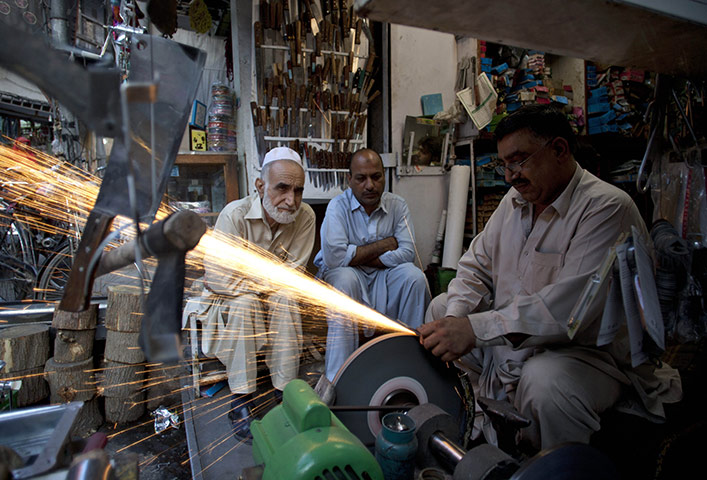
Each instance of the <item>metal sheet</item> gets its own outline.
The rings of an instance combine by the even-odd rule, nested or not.
[[[161,201],[171,169],[175,160],[203,69],[206,56],[204,51],[152,35],[133,34],[128,85],[157,83],[156,103],[138,102],[129,103],[128,113],[131,138],[129,149],[121,141],[114,144],[94,209],[101,213],[112,215],[124,215],[132,219],[135,213],[149,221],[157,210]],[[131,160],[135,179],[136,195],[134,209],[130,206],[127,175],[129,166]],[[152,160],[153,147],[155,164],[153,171]]]
[[[411,334],[391,333],[369,341],[353,353],[340,369],[334,380],[336,395],[335,405],[380,405],[403,404],[410,402],[414,404],[433,403],[461,422],[463,411],[463,402],[460,396],[462,391],[457,369],[440,361],[420,345],[418,337]],[[368,446],[372,446],[379,431],[381,414],[375,411],[340,411],[335,414],[353,434]]]
[[[66,461],[67,454],[64,447],[69,438],[71,429],[84,402],[72,402],[67,404],[56,405],[17,410],[0,415],[0,444],[10,447],[21,456],[27,465],[12,472],[15,479],[29,478],[51,470]]]

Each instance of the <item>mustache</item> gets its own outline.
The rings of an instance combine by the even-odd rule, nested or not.
[[[515,186],[528,184],[529,182],[525,179],[519,178],[511,181],[511,186]]]

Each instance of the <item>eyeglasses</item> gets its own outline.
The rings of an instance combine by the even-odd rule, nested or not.
[[[520,162],[516,162],[506,165],[499,163],[495,168],[496,173],[502,176],[505,176],[507,171],[511,173],[511,174],[515,174],[519,172],[524,164],[549,145],[556,139],[552,138],[537,150]]]

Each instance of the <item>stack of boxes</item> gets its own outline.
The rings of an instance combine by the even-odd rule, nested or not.
[[[484,228],[489,219],[500,203],[506,192],[493,191],[484,194],[477,197],[477,203],[476,207],[477,215],[476,222],[477,232],[481,232]],[[467,231],[471,231],[471,227],[473,224],[473,214],[470,208],[467,211],[466,223],[465,227]]]
[[[484,41],[479,41],[480,70],[489,77],[498,94],[496,114],[490,125],[480,133],[480,137],[490,137],[498,122],[503,116],[529,104],[551,104],[563,109],[575,131],[579,133],[584,126],[584,107],[574,105],[574,93],[571,85],[563,85],[558,81],[553,81],[551,68],[546,64],[544,52],[533,50],[524,52],[524,57],[519,63],[518,68],[513,68],[507,63],[487,56],[488,45]],[[495,188],[477,196],[477,231],[481,231],[505,193],[505,179],[497,174],[493,167],[496,161],[496,154],[475,155],[476,188]],[[467,230],[474,224],[470,215],[467,219]]]
[[[643,71],[614,67],[610,67],[604,72],[598,73],[595,65],[587,64],[587,83],[589,94],[587,99],[588,127],[588,134],[592,135],[609,132],[618,133],[629,136],[633,134],[636,125],[642,123],[642,116],[652,92],[651,78]]]
[[[545,54],[539,51],[529,50],[518,69],[509,67],[507,63],[503,63],[493,66],[493,59],[486,57],[481,58],[481,71],[488,74],[499,95],[497,109],[497,115],[501,115],[512,112],[527,104],[553,104],[565,110],[572,125],[578,133],[584,125],[583,107],[573,106],[573,93],[571,85],[557,85],[553,83],[551,76],[551,68],[545,64]],[[491,123],[489,130],[493,129],[498,119]]]
[[[493,187],[506,187],[505,180],[495,172],[495,167],[497,163],[497,153],[490,153],[475,156],[475,166],[476,188],[494,188],[492,190],[477,194],[476,216],[476,232],[482,231],[488,220],[499,204],[505,193],[505,189],[499,189]],[[467,209],[466,230],[471,232],[473,225],[473,209]]]

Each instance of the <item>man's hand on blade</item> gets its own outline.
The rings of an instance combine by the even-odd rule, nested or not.
[[[436,356],[446,362],[453,361],[470,352],[475,345],[476,338],[472,328],[468,317],[456,317],[449,316],[424,324],[417,329],[421,336],[421,343]]]

